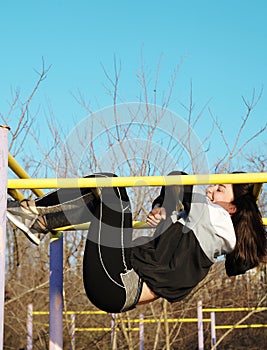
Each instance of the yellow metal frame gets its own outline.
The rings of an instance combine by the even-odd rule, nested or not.
[[[247,182],[258,184],[267,183],[267,172],[262,173],[230,174],[210,174],[188,175],[155,176],[138,176],[134,177],[130,176],[106,178],[48,178],[32,179],[28,178],[18,179],[12,179],[8,180],[8,189],[30,189],[67,188],[101,187],[132,187],[173,185],[220,184],[222,183],[227,184],[248,183]]]
[[[8,158],[8,162],[9,168],[21,179],[8,179],[8,191],[14,198],[20,200],[24,198],[23,194],[18,189],[30,189],[38,196],[44,196],[42,189],[65,188],[103,187],[134,187],[179,185],[214,184],[227,183],[232,184],[249,182],[254,184],[254,196],[258,198],[262,188],[262,184],[267,182],[267,172],[257,173],[220,174],[208,174],[186,175],[158,176],[139,176],[135,177],[131,176],[123,177],[101,178],[48,178],[32,179],[29,175],[9,153]],[[57,229],[60,230],[88,229],[90,223],[86,223],[84,224]],[[147,227],[145,223],[136,221],[132,224],[136,228],[142,228]],[[267,225],[267,218],[263,218],[264,225]]]
[[[230,308],[202,308],[202,313],[207,312],[209,313],[214,312],[218,313],[237,312],[247,312],[252,311],[263,312],[267,310],[267,307],[260,307],[256,308],[252,307],[251,308],[245,307],[239,307],[235,308],[228,307]],[[165,319],[140,319],[125,319],[117,320],[118,323],[122,323],[139,324],[141,323],[146,324],[165,323],[166,321]],[[267,324],[262,324],[253,324],[231,325],[216,325],[214,329],[229,329],[234,328],[238,329],[257,328],[267,328]],[[65,315],[106,315],[109,313],[100,310],[96,311],[66,311],[62,313]],[[109,331],[112,329],[109,327],[85,327],[83,328],[75,327],[75,332],[92,332]],[[198,318],[170,318],[166,320],[168,323],[196,323],[199,321]],[[35,311],[31,314],[37,316],[44,315],[49,315],[49,311]],[[211,318],[203,318],[203,323],[211,323]],[[138,331],[140,327],[131,327],[130,329],[133,331]],[[42,323],[43,326],[49,326],[45,324]]]
[[[22,179],[31,179],[29,175],[20,165],[9,153],[8,156],[8,165],[11,170],[20,178],[19,181],[22,181]],[[25,197],[18,191],[16,190],[20,187],[17,187],[13,188],[8,185],[8,189],[11,190],[11,193],[14,198],[18,199],[22,199]],[[35,194],[39,197],[44,195],[43,191],[40,190],[41,187],[38,188],[40,189],[30,188],[33,192]],[[26,186],[25,189],[27,188]]]

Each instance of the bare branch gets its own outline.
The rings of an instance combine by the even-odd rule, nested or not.
[[[218,345],[233,331],[235,330],[237,326],[241,324],[248,319],[253,315],[262,311],[260,311],[256,309],[250,312],[236,323],[234,326],[224,333],[221,337],[211,349],[211,350],[215,350]],[[262,303],[266,298],[266,295],[265,297],[263,297],[259,304],[260,306]]]

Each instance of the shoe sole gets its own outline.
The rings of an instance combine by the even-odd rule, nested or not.
[[[8,220],[9,220],[18,228],[22,231],[31,242],[38,246],[40,243],[40,241],[36,235],[31,232],[29,228],[20,221],[12,214],[8,211],[7,212],[7,216]]]

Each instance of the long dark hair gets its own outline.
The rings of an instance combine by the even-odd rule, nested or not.
[[[266,232],[262,221],[262,217],[257,204],[257,200],[253,194],[254,184],[233,184],[234,199],[233,203],[237,209],[235,213],[231,216],[235,231],[237,240],[235,248],[231,253],[226,255],[225,265],[228,276],[231,276],[245,273],[248,270],[253,268],[266,261],[267,253],[267,241]]]

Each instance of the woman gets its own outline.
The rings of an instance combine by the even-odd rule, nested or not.
[[[125,188],[79,189],[60,189],[33,201],[9,202],[8,211],[11,216],[26,218],[31,231],[47,232],[59,227],[91,221],[90,227],[84,253],[83,270],[84,285],[88,297],[95,306],[107,312],[121,312],[129,310],[140,304],[150,302],[161,296],[171,302],[183,299],[206,275],[218,256],[226,254],[226,271],[229,276],[241,274],[265,261],[267,252],[266,235],[261,216],[253,194],[253,184],[221,184],[207,187],[206,193],[201,191],[199,186],[172,186],[162,187],[159,197],[153,202],[152,209],[147,218],[148,225],[156,229],[151,237],[142,237],[132,240],[132,218],[130,204]],[[92,175],[98,177],[107,177],[116,175],[106,173]],[[174,172],[170,174],[185,174],[180,172]]]

